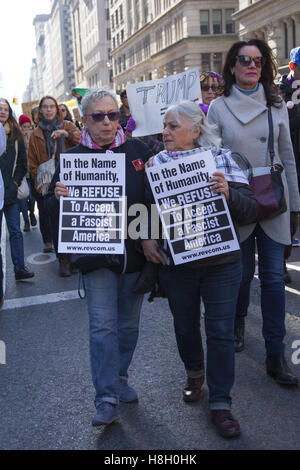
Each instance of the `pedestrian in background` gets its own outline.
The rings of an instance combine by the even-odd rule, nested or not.
[[[0,97],[0,122],[4,128],[6,136],[6,148],[0,159],[0,167],[4,184],[4,206],[0,216],[0,240],[1,236],[2,216],[4,212],[9,233],[11,256],[14,267],[15,277],[16,281],[31,278],[35,275],[25,265],[23,236],[20,227],[20,213],[17,196],[19,186],[26,173],[27,168],[26,151],[22,133],[18,124],[13,115],[12,109],[7,100]]]
[[[3,275],[3,264],[2,260],[1,243],[1,236],[0,238],[0,309],[2,308],[4,301],[4,296]],[[5,151],[6,147],[6,137],[4,129],[1,123],[0,124],[0,158]],[[2,213],[4,201],[4,186],[2,177],[2,173],[0,170],[0,213]],[[1,217],[2,219],[2,214]]]
[[[38,125],[31,135],[29,145],[28,156],[29,168],[34,185],[34,195],[38,204],[40,228],[44,244],[44,253],[54,252],[52,245],[53,242],[57,253],[57,234],[55,228],[52,229],[51,222],[46,203],[46,195],[42,195],[42,189],[38,186],[37,177],[38,170],[41,165],[49,161],[54,157],[55,166],[59,160],[59,156],[69,148],[79,143],[81,134],[75,125],[71,122],[63,120],[61,112],[55,98],[46,96],[41,99],[39,106],[38,119]],[[59,265],[59,275],[62,277],[70,276],[69,255],[58,255]]]
[[[120,97],[122,104],[120,108],[120,116],[119,123],[125,132],[126,132],[126,127],[131,116],[130,108],[129,105],[128,100],[127,93],[125,89],[123,89],[120,94]],[[127,136],[131,138],[131,135]]]
[[[286,105],[278,95],[274,82],[277,71],[277,66],[270,47],[262,40],[254,39],[247,42],[243,41],[234,43],[227,55],[223,71],[224,83],[224,94],[211,103],[208,114],[209,121],[217,125],[224,146],[245,155],[253,168],[266,166],[270,164],[268,144],[269,134],[268,107],[270,107],[273,119],[275,156],[274,163],[283,166],[282,178],[288,207],[286,212],[273,218],[244,226],[239,228],[243,258],[243,275],[237,303],[235,330],[237,352],[243,350],[245,322],[250,300],[250,288],[255,270],[255,246],[257,246],[259,275],[261,291],[261,309],[263,320],[263,334],[266,350],[266,370],[280,385],[298,385],[298,379],[288,368],[284,354],[285,320],[284,249],[291,243],[290,218],[297,219],[300,203],[295,162],[290,136],[288,116]]]
[[[294,152],[297,171],[298,185],[300,191],[300,47],[296,47],[290,51],[290,61],[289,65],[290,71],[288,75],[284,75],[281,80],[279,86],[280,90],[283,95],[288,107],[289,118],[291,137]],[[291,226],[292,236],[292,246],[300,247],[300,239],[293,238],[296,233],[295,231],[296,227]],[[285,259],[289,257],[291,251],[291,247],[287,247]],[[287,272],[286,266],[285,271]]]
[[[222,76],[215,72],[209,71],[200,73],[200,79],[202,99],[202,103],[199,105],[206,116],[210,105],[213,100],[222,95],[224,89],[223,84],[223,80]]]
[[[32,227],[37,226],[37,221],[34,212],[35,203],[35,199],[32,195],[32,185],[30,179],[30,174],[28,169],[26,175],[27,182],[29,189],[29,195],[27,199],[23,199],[18,201],[19,207],[24,219],[24,227],[23,232],[30,232],[30,223]],[[28,153],[29,142],[31,134],[33,130],[31,119],[27,115],[23,114],[19,116],[19,124],[23,135],[26,151]],[[29,216],[27,215],[29,211]]]

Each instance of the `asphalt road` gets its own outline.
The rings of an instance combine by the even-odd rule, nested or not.
[[[85,302],[77,297],[78,280],[76,276],[65,279],[59,278],[57,260],[41,254],[42,243],[38,228],[24,234],[27,263],[36,273],[34,280],[15,283],[8,242],[6,248],[6,301],[0,315],[0,343],[6,364],[0,364],[0,449],[52,449],[104,450],[110,453],[119,450],[174,450],[192,451],[219,449],[300,449],[300,389],[286,389],[278,386],[265,372],[264,362],[265,356],[261,330],[258,280],[254,279],[247,325],[245,351],[236,355],[236,380],[233,392],[233,413],[240,421],[242,433],[239,438],[227,441],[219,436],[211,423],[208,408],[208,391],[205,384],[201,401],[193,405],[184,403],[181,398],[185,375],[176,347],[171,316],[165,299],[157,299],[152,305],[145,299],[142,312],[139,342],[131,367],[130,382],[139,393],[138,404],[121,404],[121,423],[98,429],[92,428],[91,420],[95,412],[93,402],[94,392],[90,376],[88,344],[88,320]],[[286,307],[287,315],[286,357],[291,365],[292,356],[300,361],[300,248],[295,248],[289,261],[293,282],[288,286]],[[300,378],[300,363],[291,366]],[[291,347],[298,340],[299,354]]]

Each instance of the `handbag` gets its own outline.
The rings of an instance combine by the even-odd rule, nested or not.
[[[232,157],[244,172],[249,182],[249,184],[259,205],[258,221],[270,219],[275,217],[283,213],[287,210],[287,206],[284,191],[284,187],[281,174],[283,170],[283,166],[279,164],[274,164],[274,159],[275,155],[274,148],[273,123],[271,107],[268,107],[269,137],[268,146],[270,157],[270,166],[260,167],[253,168],[247,158],[243,154],[236,152],[232,152]]]
[[[273,120],[272,117],[271,106],[269,106],[268,109],[269,135],[269,140],[268,145],[271,165],[266,167],[252,168],[252,173],[250,182],[250,186],[254,193],[255,197],[259,204],[259,208],[258,221],[273,218],[283,213],[287,210],[287,205],[284,192],[284,186],[282,180],[282,176],[283,166],[279,164],[274,164],[274,156],[275,158],[274,145]]]
[[[22,180],[17,190],[17,199],[21,200],[23,199],[27,199],[29,196],[29,187],[27,182],[26,175],[25,175]],[[13,178],[15,171],[17,163],[18,153],[18,142],[16,139],[15,144],[15,151],[16,155],[12,174],[12,178]]]

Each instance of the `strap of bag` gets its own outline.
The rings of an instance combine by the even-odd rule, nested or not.
[[[274,140],[273,121],[271,109],[271,106],[268,106],[268,113],[269,133],[269,138],[268,145],[270,156],[271,163],[271,167],[273,167],[275,154],[274,149]]]
[[[12,177],[14,176],[15,171],[17,163],[18,153],[18,141],[16,138],[15,143],[15,154],[16,154],[13,168]]]

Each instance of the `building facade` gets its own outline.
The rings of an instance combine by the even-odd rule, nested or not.
[[[36,49],[36,57],[37,79],[37,94],[40,98],[45,95],[53,95],[54,93],[53,73],[51,49],[51,38],[50,15],[38,15],[34,18],[33,25],[35,29]]]
[[[111,52],[111,33],[109,21],[109,0],[69,0],[71,10],[73,38],[75,81],[77,87],[82,87],[93,88],[112,85],[112,76],[110,50]]]
[[[50,26],[51,36],[51,50],[54,91],[54,97],[59,101],[70,99],[72,89],[75,85],[74,65],[73,54],[72,28],[71,23],[70,5],[64,0],[51,0]]]
[[[239,0],[239,10],[234,14],[234,18],[238,23],[238,32],[241,39],[246,40],[253,38],[264,39],[271,47],[278,61],[279,67],[279,72],[282,74],[288,71],[289,58],[291,49],[300,45],[300,0]]]
[[[226,52],[233,42],[237,40],[237,33],[232,15],[238,8],[238,0],[110,0],[110,16],[112,43],[112,55],[114,86],[117,91],[129,84],[136,81],[155,79],[175,73],[179,73],[189,68],[198,67],[202,70],[210,70],[221,71]]]

